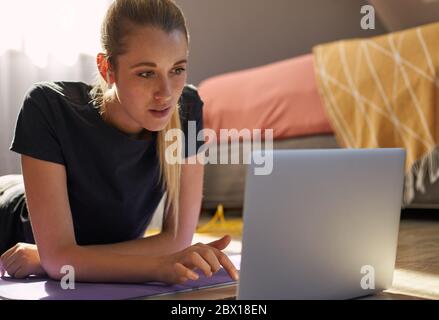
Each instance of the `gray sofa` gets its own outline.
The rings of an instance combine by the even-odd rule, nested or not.
[[[208,164],[205,166],[204,189],[202,207],[204,211],[214,211],[218,204],[222,204],[229,214],[242,214],[244,196],[246,165],[242,164]],[[339,147],[333,135],[313,135],[286,139],[274,141],[273,149],[316,149],[320,148],[325,149]],[[435,209],[439,208],[439,182],[431,185],[426,180],[426,193],[424,194],[417,192],[414,201],[406,208],[420,208]],[[230,154],[231,146],[230,145],[218,151],[221,152],[227,152],[230,159]],[[242,143],[240,151],[242,152]]]

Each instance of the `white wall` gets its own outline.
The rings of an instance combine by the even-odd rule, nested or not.
[[[414,27],[419,25],[431,23],[439,21],[439,0],[368,0],[375,8],[383,23],[389,31],[396,31]]]
[[[176,0],[185,13],[191,35],[189,82],[197,85],[202,80],[210,76],[236,70],[257,66],[310,52],[313,46],[320,43],[344,38],[369,36],[384,33],[385,29],[377,20],[376,29],[365,31],[360,28],[361,15],[360,10],[362,5],[368,4],[366,0],[209,0]]]
[[[198,85],[200,81],[214,75],[261,65],[310,52],[312,47],[317,44],[343,38],[370,36],[386,32],[378,20],[375,31],[365,31],[360,28],[361,15],[360,10],[362,5],[367,4],[366,0],[175,0],[183,9],[186,16],[192,39],[188,82]],[[0,138],[0,175],[21,172],[19,156],[9,150],[16,119],[24,93],[33,82],[45,80],[72,80],[90,82],[95,71],[94,57],[83,56],[73,68],[63,68],[53,63],[47,68],[43,70],[30,65],[30,61],[16,51],[0,56],[0,117],[3,128]]]

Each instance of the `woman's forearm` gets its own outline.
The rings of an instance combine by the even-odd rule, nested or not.
[[[191,245],[191,243],[184,240],[180,240],[179,238],[174,238],[171,234],[164,232],[162,233],[144,238],[112,244],[98,245],[92,245],[87,247],[107,252],[111,252],[126,255],[133,255],[156,256],[174,253],[183,249]]]
[[[51,278],[60,280],[66,274],[61,272],[63,266],[72,266],[74,271],[75,281],[92,282],[127,282],[138,283],[150,281],[159,281],[160,262],[158,257],[147,257],[143,255],[123,255],[106,250],[102,250],[98,248],[82,246],[72,246],[67,248],[50,259],[40,261],[44,268]]]

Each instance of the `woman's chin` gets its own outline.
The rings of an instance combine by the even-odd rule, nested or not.
[[[143,127],[148,131],[157,132],[161,131],[165,129],[168,122],[164,122],[166,123],[159,123],[161,124],[156,123],[154,124],[150,124],[146,126]]]
[[[158,132],[164,130],[171,120],[171,117],[164,117],[160,119],[159,119],[148,117],[142,122],[144,123],[138,123],[144,128],[150,131],[153,131]]]

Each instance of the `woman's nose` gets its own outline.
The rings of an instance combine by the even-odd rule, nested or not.
[[[154,97],[156,101],[161,101],[165,103],[170,101],[172,98],[172,92],[171,87],[169,81],[165,80],[161,80],[154,94]]]

